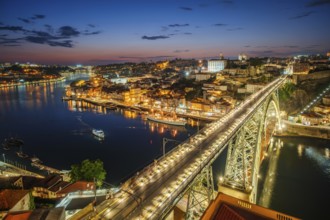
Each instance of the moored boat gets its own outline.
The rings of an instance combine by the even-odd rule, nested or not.
[[[10,137],[9,139],[5,139],[5,143],[9,146],[8,147],[14,146],[12,147],[19,147],[23,145],[24,144],[23,140],[22,140],[18,138]]]
[[[7,143],[2,143],[3,149],[6,150],[10,150],[10,148]]]
[[[187,122],[187,120],[183,118],[170,117],[166,116],[156,115],[148,115],[147,118],[149,120],[161,123],[180,126],[185,126],[185,125]]]
[[[38,157],[34,156],[30,158],[33,163],[42,163],[42,162]]]
[[[96,136],[102,138],[106,137],[105,136],[104,132],[102,131],[104,130],[98,129],[92,129],[92,133]]]
[[[19,157],[23,158],[27,158],[29,156],[21,151],[17,151],[19,152],[16,152]]]

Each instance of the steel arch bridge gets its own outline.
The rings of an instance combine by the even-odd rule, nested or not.
[[[220,179],[220,188],[230,194],[237,194],[239,198],[255,203],[256,201],[258,175],[260,163],[262,157],[264,137],[270,136],[268,129],[269,121],[275,120],[280,127],[279,103],[277,90],[285,81],[285,77],[280,77],[267,85],[259,91],[255,93],[224,117],[207,125],[195,135],[169,152],[163,157],[151,164],[136,175],[125,182],[111,198],[98,205],[94,211],[87,214],[81,219],[164,219],[183,197],[188,197],[185,219],[199,219],[202,214],[214,196],[214,191],[212,171],[212,164],[228,145],[227,159],[224,177]]]

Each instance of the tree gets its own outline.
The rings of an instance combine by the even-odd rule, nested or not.
[[[103,163],[102,161],[98,159],[94,161],[91,161],[88,159],[85,160],[80,163],[82,164],[75,164],[71,166],[70,177],[71,177],[71,181],[74,182],[79,180],[90,181],[94,181],[94,177],[97,184],[99,186],[101,186],[103,181],[106,177],[106,171],[104,170]]]

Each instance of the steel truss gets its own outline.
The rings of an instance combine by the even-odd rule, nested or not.
[[[224,180],[222,184],[229,187],[247,194],[249,195],[249,202],[256,203],[258,176],[260,164],[261,146],[261,138],[265,131],[265,121],[267,117],[267,111],[275,106],[277,119],[279,118],[278,105],[278,95],[273,93],[273,95],[262,104],[260,106],[252,116],[242,127],[233,138],[229,141]]]
[[[208,166],[203,169],[201,173],[194,181],[188,192],[189,193],[188,197],[187,210],[185,219],[190,220],[196,219],[200,219],[200,218],[210,203],[214,198],[214,185],[213,181],[212,166]]]

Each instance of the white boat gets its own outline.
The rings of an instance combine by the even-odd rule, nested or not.
[[[187,120],[182,118],[166,117],[167,116],[155,115],[148,115],[147,118],[149,120],[161,123],[180,126],[185,126],[185,125],[187,122]]]
[[[106,137],[105,136],[104,132],[102,131],[104,130],[98,129],[92,129],[92,133],[96,136],[102,138]]]
[[[34,163],[42,163],[42,162],[38,157],[34,156],[32,158],[31,156],[31,161]]]

